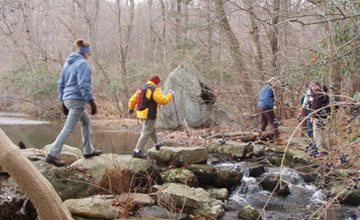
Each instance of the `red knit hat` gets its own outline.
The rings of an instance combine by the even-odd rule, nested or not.
[[[160,83],[160,79],[158,75],[154,75],[150,77],[149,81],[151,81],[157,85]]]

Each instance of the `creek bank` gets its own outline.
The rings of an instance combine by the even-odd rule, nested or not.
[[[58,168],[44,162],[44,157],[46,150],[27,149],[22,151],[50,182],[69,208],[75,219],[118,219],[125,214],[136,217],[147,216],[156,219],[163,219],[165,210],[172,216],[181,219],[189,215],[198,216],[207,216],[217,219],[247,219],[243,216],[248,213],[250,219],[258,213],[263,218],[270,214],[279,219],[283,218],[291,209],[291,216],[295,219],[308,213],[307,209],[310,203],[312,208],[317,207],[324,202],[324,194],[314,186],[308,184],[300,173],[293,169],[283,167],[282,169],[270,164],[270,157],[281,157],[284,148],[277,146],[268,146],[251,143],[230,142],[226,144],[219,143],[215,140],[208,148],[202,147],[164,147],[159,151],[150,148],[148,160],[132,158],[128,155],[105,154],[89,159],[83,159],[80,155],[76,155],[79,159],[66,167]],[[293,166],[303,166],[309,164],[309,159],[296,151],[290,151],[289,155],[284,158]],[[11,178],[5,183],[10,186],[16,187],[16,183]],[[8,216],[14,216],[14,212],[7,208]],[[233,148],[237,156],[224,148]],[[260,211],[267,204],[266,213]],[[153,210],[164,210],[161,215]],[[255,148],[262,153],[253,154]],[[276,193],[268,200],[274,189]],[[351,200],[359,201],[355,195]],[[9,193],[15,190],[8,188]]]

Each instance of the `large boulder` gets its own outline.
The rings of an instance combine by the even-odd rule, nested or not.
[[[70,166],[75,169],[85,169],[88,174],[93,178],[95,184],[106,189],[108,189],[118,193],[127,192],[129,188],[137,185],[145,185],[148,181],[150,177],[154,177],[151,175],[155,175],[153,166],[151,161],[142,159],[134,158],[130,155],[102,154],[102,155],[90,158],[91,159],[81,159],[77,161]]]
[[[60,159],[64,160],[67,165],[69,165],[73,163],[79,159],[83,158],[82,153],[82,151],[78,148],[73,147],[66,145],[64,145],[60,155]],[[45,154],[47,154],[52,146],[52,144],[48,144],[50,145],[46,145],[42,150]]]
[[[44,157],[35,154],[31,155],[28,148],[25,152],[29,153],[27,157],[32,163],[41,173],[52,185],[59,196],[63,200],[74,198],[80,198],[85,197],[90,195],[96,191],[96,185],[93,181],[91,177],[89,177],[85,170],[81,169],[75,169],[68,166],[64,167],[56,167],[44,161]],[[11,185],[17,187],[17,184],[14,179],[10,178],[7,182]]]
[[[149,150],[148,151],[148,158],[155,160],[156,160],[157,163],[162,164],[173,164],[178,166],[182,166],[186,164],[192,164],[197,163],[206,162],[208,156],[208,152],[206,148],[202,147],[167,147],[163,146],[165,147],[161,147],[159,151],[157,151],[153,148]]]
[[[65,205],[69,210],[72,215],[82,217],[93,219],[114,219],[118,216],[118,212],[116,208],[112,206],[112,203],[113,199],[109,199],[105,197],[99,196],[92,196],[94,197],[90,197],[81,199],[70,199],[65,201],[64,203]]]
[[[176,168],[178,169],[172,169],[161,172],[160,175],[163,182],[180,183],[193,187],[197,187],[198,185],[198,180],[194,173],[189,170],[181,168]]]
[[[157,186],[158,190],[156,194],[158,201],[162,204],[167,206],[171,205],[178,208],[184,208],[186,211],[196,215],[196,214],[207,215],[218,219],[224,214],[223,203],[219,200],[212,198],[210,194],[201,188],[192,188],[188,186],[181,184],[172,183],[168,183],[160,186]]]
[[[169,75],[164,84],[164,89],[166,93],[171,89],[175,91],[175,98],[173,103],[160,107],[158,116],[157,125],[158,127],[170,129],[177,129],[180,123],[181,126],[186,120],[186,124],[191,127],[198,127],[206,125],[214,121],[218,123],[222,123],[228,121],[234,115],[223,105],[216,103],[216,97],[208,85],[203,80],[200,73],[188,62],[184,62],[175,69]]]

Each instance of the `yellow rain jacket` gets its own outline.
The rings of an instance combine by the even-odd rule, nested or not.
[[[156,84],[151,81],[148,81],[147,84],[155,86],[155,89],[153,95],[153,99],[157,104],[161,105],[165,105],[172,101],[173,99],[173,95],[170,93],[166,95],[163,94],[160,88],[157,87],[156,86]],[[135,108],[137,98],[138,94],[139,96],[140,90],[137,90],[134,95],[130,98],[128,105],[128,106],[130,110],[134,110]],[[148,119],[148,108],[144,109],[146,110],[141,111],[137,111],[137,118],[142,119]],[[151,95],[151,91],[149,88],[146,92],[146,97],[150,100]]]

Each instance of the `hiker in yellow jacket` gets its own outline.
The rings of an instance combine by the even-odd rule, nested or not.
[[[142,126],[141,134],[136,146],[132,154],[133,158],[146,158],[147,155],[142,153],[145,145],[150,137],[155,144],[156,150],[160,150],[161,144],[158,139],[155,127],[155,124],[157,116],[157,109],[158,105],[165,105],[171,102],[174,96],[174,91],[170,90],[169,94],[165,95],[162,93],[161,89],[157,87],[160,82],[160,78],[156,75],[153,75],[149,80],[143,88],[136,91],[134,95],[130,99],[128,104],[129,110],[129,114],[133,113],[136,107],[137,118],[141,120]]]

